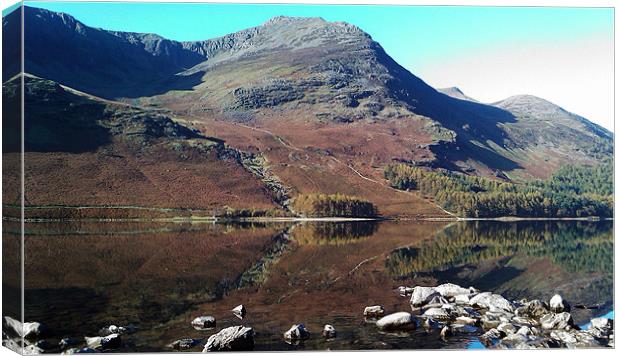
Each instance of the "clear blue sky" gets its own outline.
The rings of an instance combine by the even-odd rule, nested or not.
[[[256,26],[277,15],[302,16],[318,16],[330,21],[345,21],[355,24],[370,34],[398,61],[408,66],[414,66],[422,61],[508,41],[536,39],[569,39],[597,32],[612,32],[613,12],[609,9],[541,8],[385,6],[290,5],[208,4],[114,3],[25,2],[30,5],[68,13],[90,26],[123,31],[155,33],[167,38],[182,41],[207,39],[220,36],[246,28]]]
[[[577,49],[583,39],[589,47],[601,41],[610,42],[613,49],[613,10],[608,8],[492,7],[320,5],[281,5],[150,3],[86,3],[25,1],[27,5],[68,13],[89,26],[125,31],[155,33],[166,38],[183,41],[208,39],[258,25],[277,15],[302,16],[318,16],[330,21],[344,21],[357,25],[378,41],[395,60],[434,86],[460,85],[467,94],[487,102],[501,99],[500,95],[529,93],[542,96],[596,121],[607,120],[604,126],[610,127],[611,104],[605,104],[605,113],[601,110],[602,102],[583,103],[583,108],[569,95],[560,96],[552,87],[515,85],[490,78],[484,82],[477,81],[475,70],[484,70],[474,66],[458,68],[457,75],[451,73],[449,78],[442,78],[439,66],[460,66],[458,59],[493,54],[495,62],[488,64],[496,69],[495,77],[503,77],[502,67],[523,66],[523,58],[512,64],[505,58],[499,58],[498,54],[516,49],[528,50],[531,57],[538,57],[538,72],[512,73],[518,79],[528,74],[537,76],[526,82],[545,84],[544,75],[554,68],[544,68],[544,55],[556,62],[558,50],[552,53],[554,47],[563,45]],[[581,61],[571,70],[569,62],[550,79],[557,83],[558,89],[566,90],[568,85],[579,87],[593,95],[592,86],[602,86],[595,83],[558,82],[557,78],[563,78],[587,66],[598,66],[601,72],[596,78],[611,77],[613,73],[604,72],[600,64]],[[577,53],[571,57],[589,56],[587,52]],[[609,90],[608,86],[598,89],[607,93]],[[590,104],[592,110],[585,108],[585,104]]]

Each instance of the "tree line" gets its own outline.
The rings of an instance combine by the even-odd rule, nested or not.
[[[613,216],[613,161],[607,160],[598,166],[567,166],[560,169],[550,179],[518,183],[496,180],[447,171],[432,171],[428,169],[401,164],[390,165],[385,170],[385,177],[394,188],[405,190],[417,190],[447,210],[466,217],[493,217],[506,216],[529,217],[587,217],[591,216],[608,217]]]
[[[338,194],[302,194],[296,197],[292,204],[292,209],[297,213],[307,217],[374,217],[378,215],[377,209],[371,202],[357,198],[337,193]]]

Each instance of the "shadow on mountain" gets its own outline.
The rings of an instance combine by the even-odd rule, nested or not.
[[[121,97],[133,98],[161,94],[171,90],[188,90],[201,82],[202,71],[185,77],[174,75],[205,60],[204,56],[183,47],[182,43],[165,39],[155,35],[117,32],[88,27],[71,16],[42,9],[24,6],[24,41],[29,45],[24,48],[25,72],[43,78],[49,79],[78,90],[109,99]],[[18,72],[7,58],[17,53],[17,46],[11,41],[3,41],[3,82],[10,78],[11,73]],[[19,32],[21,11],[14,11],[3,18],[3,31],[11,34]]]
[[[509,140],[505,131],[498,125],[508,123],[516,123],[516,117],[508,111],[488,105],[454,98],[444,94],[440,93],[397,63],[376,43],[375,52],[379,61],[386,66],[394,78],[387,85],[396,98],[410,105],[413,112],[430,118],[438,122],[444,127],[453,131],[457,134],[455,143],[436,152],[445,156],[444,162],[459,160],[465,161],[470,158],[481,161],[490,168],[495,169],[510,170],[520,168],[519,164],[494,152],[490,147],[486,150],[469,141],[477,141],[486,146],[488,140],[503,148]],[[457,168],[452,166],[447,169]]]

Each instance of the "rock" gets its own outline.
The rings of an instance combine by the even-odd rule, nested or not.
[[[120,335],[125,334],[129,334],[135,332],[135,327],[134,327],[130,325],[125,327],[121,326],[111,325],[110,326],[100,329],[99,334],[101,336],[107,336],[113,334],[118,334]]]
[[[414,289],[415,288],[403,286],[399,286],[397,289],[398,293],[402,296],[407,296],[412,294]]]
[[[498,294],[494,294],[489,292],[485,292],[476,295],[470,299],[470,305],[474,306],[478,306],[487,309],[492,312],[497,311],[510,312],[510,313],[514,312],[514,307],[512,303],[500,295]]]
[[[41,348],[36,345],[28,345],[23,348],[23,355],[30,355],[41,354],[45,352],[45,350]]]
[[[436,329],[440,327],[440,324],[436,321],[431,318],[426,318],[423,323],[424,328],[429,330]]]
[[[445,321],[453,319],[453,315],[448,308],[443,308],[433,307],[428,309],[422,314],[422,316],[427,318],[431,318],[435,320]]]
[[[550,299],[549,303],[549,307],[552,312],[557,313],[566,312],[570,312],[571,309],[569,304],[558,294],[556,294]]]
[[[493,328],[488,331],[479,337],[480,340],[482,344],[488,347],[495,345],[498,341],[506,336],[506,334],[505,333]]]
[[[575,327],[571,314],[567,312],[563,312],[558,314],[547,314],[541,317],[540,321],[542,329],[570,329]]]
[[[22,324],[21,322],[8,316],[4,317],[5,324],[8,328],[19,336],[25,338],[31,338],[39,336],[43,333],[44,329],[43,324],[36,322],[26,322]]]
[[[576,337],[573,333],[568,332],[564,330],[552,330],[549,335],[552,338],[567,344],[574,344],[578,341]]]
[[[424,306],[428,308],[435,307],[441,307],[447,304],[449,304],[449,301],[445,298],[439,295],[435,296]]]
[[[517,331],[516,333],[519,334],[527,336],[533,335],[534,334],[531,328],[527,326],[521,326]]]
[[[613,320],[606,318],[595,318],[591,320],[591,324],[588,328],[588,332],[595,337],[600,338],[608,338],[613,335],[613,326],[614,328]]]
[[[440,332],[440,337],[445,339],[446,338],[454,335],[453,331],[451,327],[446,325],[447,326],[444,326]]]
[[[513,324],[505,322],[501,322],[497,327],[497,330],[504,332],[507,335],[509,335],[517,332],[517,329]]]
[[[72,348],[67,350],[62,354],[68,354],[87,353],[98,353],[100,352],[92,348],[86,347],[84,348]]]
[[[216,327],[216,319],[212,316],[199,316],[192,320],[191,324],[194,328],[195,329],[200,330],[211,329]]]
[[[365,317],[380,317],[384,315],[385,311],[383,307],[378,305],[376,306],[369,306],[365,308],[363,313]]]
[[[540,325],[540,323],[534,319],[533,319],[526,317],[518,316],[516,316],[512,318],[512,322],[515,324],[522,326],[536,326]]]
[[[470,295],[463,294],[459,294],[459,295],[454,296],[454,303],[459,304],[465,305],[469,305],[470,303]]]
[[[546,304],[538,300],[533,300],[528,302],[523,306],[520,307],[515,310],[515,314],[519,316],[523,316],[537,319],[548,313],[549,313],[549,309]]]
[[[383,317],[376,322],[377,327],[383,330],[403,330],[414,329],[416,326],[416,320],[410,313],[404,312],[397,312]]]
[[[194,347],[200,343],[200,339],[187,338],[183,338],[185,339],[180,339],[175,341],[168,346],[172,348],[172,349],[179,350],[186,350],[190,349]]]
[[[483,327],[483,328],[488,330],[491,329],[497,328],[502,321],[500,319],[498,315],[490,313],[483,314],[480,320]]]
[[[472,287],[468,288],[464,288],[455,284],[449,283],[445,283],[433,288],[434,290],[441,294],[444,297],[455,297],[458,295],[467,295],[467,296],[478,293],[476,289]]]
[[[84,337],[86,343],[89,348],[97,349],[106,350],[118,349],[121,345],[121,338],[119,334],[112,334],[103,337],[99,336],[95,337]]]
[[[466,316],[458,316],[456,319],[455,324],[465,325],[476,326],[480,326],[480,320],[478,319]]]
[[[63,350],[79,344],[81,343],[81,340],[76,339],[72,338],[64,338],[60,340],[59,344],[58,344],[60,349]]]
[[[238,306],[232,309],[232,311],[238,318],[242,319],[244,318],[247,312],[245,307],[242,305],[238,305]]]
[[[426,304],[430,302],[433,298],[437,296],[442,296],[431,287],[426,287],[416,286],[413,290],[411,299],[410,300],[410,304],[414,306],[421,306]]]
[[[294,324],[289,330],[284,333],[284,336],[285,340],[293,341],[302,340],[308,339],[310,335],[309,331],[308,331],[304,325],[305,324]]]
[[[223,351],[250,351],[254,349],[254,333],[252,328],[241,326],[234,326],[223,329],[216,334],[210,336],[202,352]]]
[[[325,338],[330,339],[331,339],[335,338],[337,334],[335,329],[332,325],[328,324],[327,323],[324,327],[322,334]]]

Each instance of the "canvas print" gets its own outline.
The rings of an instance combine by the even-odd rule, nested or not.
[[[445,6],[23,1],[3,10],[2,27],[2,248],[2,345],[18,353],[171,352],[435,349],[483,349],[614,348],[613,242],[614,62],[614,8]]]

